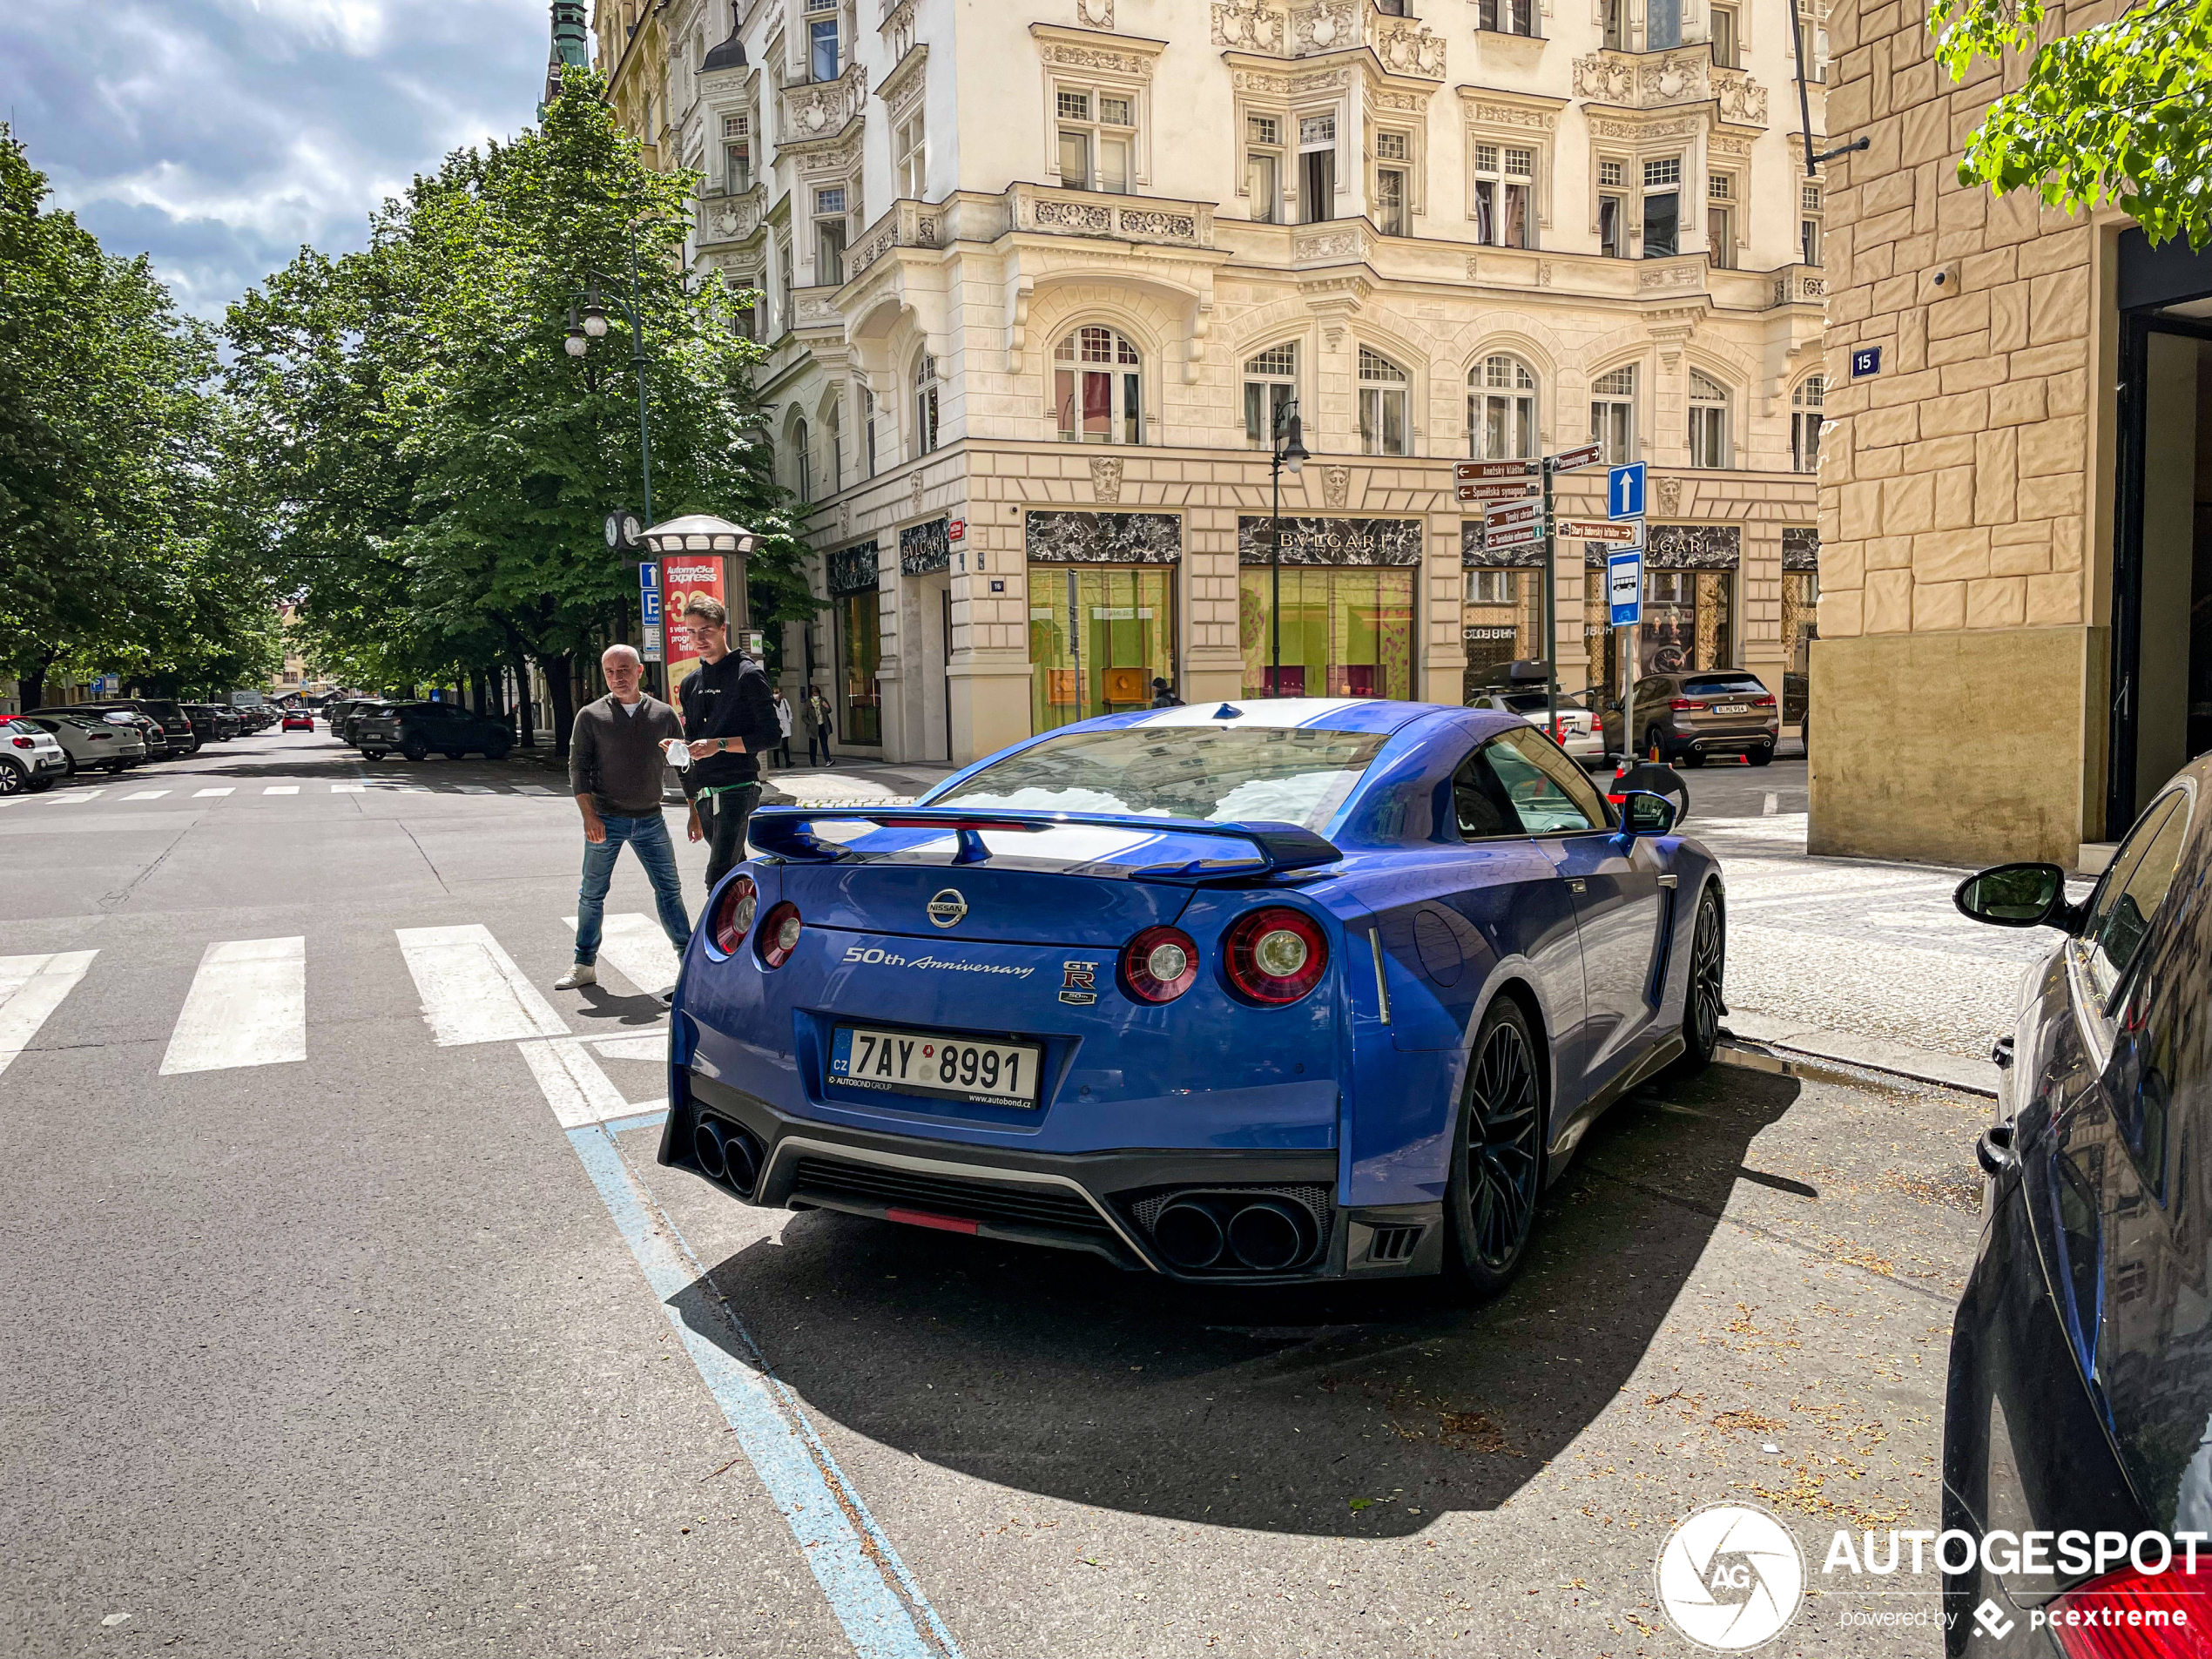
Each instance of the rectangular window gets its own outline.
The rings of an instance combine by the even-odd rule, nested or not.
[[[1091,138],[1087,132],[1062,127],[1059,136],[1059,168],[1062,185],[1070,189],[1089,191],[1092,186],[1090,168]]]
[[[1716,66],[1730,69],[1738,68],[1737,15],[1734,8],[1715,5],[1711,14],[1711,57]]]
[[[1691,467],[1724,469],[1729,465],[1727,409],[1723,406],[1692,403],[1689,412],[1689,442]]]
[[[1600,197],[1598,219],[1601,253],[1608,257],[1622,258],[1627,256],[1626,214],[1622,198],[1612,194]]]
[[[1281,221],[1281,180],[1279,155],[1267,152],[1255,151],[1249,154],[1247,165],[1247,189],[1251,205],[1251,216],[1255,222],[1273,224]]]
[[[1094,567],[1032,563],[1028,567],[1033,731],[1042,733],[1082,718],[1148,707],[1154,678],[1175,682],[1174,568],[1154,565]],[[1117,756],[1113,775],[1127,778]]]
[[[1248,444],[1254,448],[1271,449],[1285,413],[1296,396],[1296,347],[1287,342],[1264,352],[1248,361],[1245,367],[1244,416]]]
[[[749,143],[738,142],[725,145],[725,190],[731,193],[738,193],[751,187],[752,178],[751,158]]]
[[[898,128],[895,135],[896,161],[900,196],[916,200],[927,199],[927,145],[924,112],[919,109]]]
[[[1628,51],[1628,32],[1626,17],[1626,0],[1605,0],[1603,17],[1603,45],[1608,51]]]
[[[1511,605],[1514,603],[1517,572],[1510,570],[1475,570],[1466,572],[1466,604],[1480,605]]]
[[[1065,187],[1125,194],[1132,186],[1135,149],[1135,105],[1130,97],[1062,88],[1055,93],[1055,110],[1060,121],[1059,138],[1061,181]]]
[[[1308,224],[1332,219],[1335,189],[1335,154],[1333,149],[1309,151],[1301,156],[1302,219]]]
[[[861,391],[862,416],[864,429],[864,449],[867,478],[875,477],[878,469],[878,442],[876,423],[877,408],[875,397],[872,390],[863,388]]]
[[[1716,268],[1734,268],[1735,242],[1732,211],[1728,206],[1709,201],[1706,228],[1709,261]]]
[[[852,744],[873,745],[881,743],[881,712],[879,679],[880,656],[880,600],[876,590],[867,590],[840,597],[835,604],[836,644],[840,669],[840,709],[842,741]]]
[[[1474,145],[1474,219],[1477,239],[1489,245],[1525,248],[1533,246],[1533,176],[1535,158],[1534,150],[1483,143]]]
[[[1534,0],[1478,0],[1479,26],[1481,30],[1529,36],[1534,34]]]
[[[1602,159],[1599,163],[1598,182],[1601,187],[1615,188],[1622,186],[1624,182],[1622,162],[1617,159]]]
[[[1792,470],[1801,473],[1814,473],[1817,471],[1821,427],[1824,416],[1818,409],[1794,411],[1792,415]]]
[[[1602,446],[1608,465],[1629,464],[1634,461],[1635,367],[1627,366],[1599,376],[1591,383],[1590,436]]]
[[[1816,266],[1821,264],[1821,221],[1805,218],[1800,223],[1801,263]]]
[[[1673,257],[1679,250],[1679,195],[1674,191],[1647,193],[1643,199],[1643,256],[1648,259]]]
[[[1376,222],[1378,229],[1385,235],[1402,237],[1409,233],[1406,202],[1407,174],[1403,169],[1383,167],[1377,170]]]
[[[811,79],[819,83],[836,80],[840,71],[840,25],[834,18],[811,20],[808,24],[809,65]]]
[[[817,286],[842,286],[844,280],[844,259],[846,234],[846,222],[840,219],[818,221],[816,228],[816,260],[815,279]]]
[[[1682,44],[1682,0],[1648,0],[1645,50],[1653,51],[1674,49]]]
[[[1285,567],[1281,571],[1281,682],[1274,685],[1272,576],[1266,567],[1245,566],[1239,571],[1243,613],[1258,624],[1244,633],[1244,695],[1317,696],[1406,698],[1412,695],[1413,595],[1414,567]]]

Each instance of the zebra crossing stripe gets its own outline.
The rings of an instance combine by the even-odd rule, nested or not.
[[[94,949],[78,952],[0,958],[0,1073],[4,1073],[14,1059],[26,1049],[47,1019],[78,984],[98,954]]]
[[[304,937],[215,942],[206,948],[175,1026],[159,1071],[166,1076],[299,1062],[306,1060],[306,958]]]
[[[604,915],[599,959],[612,965],[643,994],[656,995],[672,988],[679,975],[680,961],[657,921],[637,912]],[[569,915],[563,921],[572,932],[577,926],[577,918]]]
[[[232,786],[204,788],[194,792],[194,799],[230,796],[234,792]]]
[[[165,789],[159,790],[142,790],[125,796],[121,799],[128,801],[158,799],[165,797],[172,792]]]
[[[571,1035],[566,1022],[531,983],[483,925],[473,925],[395,930],[408,967],[421,997],[421,1011],[439,1047]]]
[[[297,795],[300,792],[299,786],[295,785],[290,786],[271,786],[264,787],[262,793],[268,796]]]
[[[366,786],[360,784],[341,783],[331,785],[331,793],[366,792]]]

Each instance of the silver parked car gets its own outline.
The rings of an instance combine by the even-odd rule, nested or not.
[[[77,716],[37,715],[20,717],[55,738],[64,752],[70,773],[98,767],[115,774],[146,759],[145,740],[135,725],[111,722],[96,715]]]

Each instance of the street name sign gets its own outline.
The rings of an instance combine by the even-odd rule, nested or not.
[[[1612,623],[1615,627],[1635,626],[1640,623],[1642,582],[1642,550],[1638,550],[1609,555],[1607,563],[1607,588]]]
[[[1615,520],[1642,518],[1645,511],[1647,463],[1639,462],[1611,468],[1608,474],[1607,502],[1609,519]]]
[[[1530,498],[1537,493],[1538,487],[1533,480],[1508,481],[1458,484],[1455,488],[1458,500],[1462,502],[1488,502]]]
[[[1501,530],[1536,525],[1541,513],[1541,503],[1536,500],[1494,503],[1487,507],[1484,513],[1486,539]]]
[[[1557,523],[1557,533],[1561,540],[1592,542],[1632,547],[1643,546],[1643,520],[1620,522],[1563,519]]]
[[[1533,524],[1493,532],[1486,529],[1483,544],[1485,550],[1498,551],[1533,545],[1541,538],[1540,526]]]
[[[1554,473],[1577,470],[1600,463],[1603,458],[1602,446],[1595,442],[1559,453],[1551,459],[1551,467]]]
[[[1541,463],[1534,460],[1497,462],[1464,462],[1454,464],[1454,482],[1464,484],[1496,480],[1535,478],[1541,475]]]

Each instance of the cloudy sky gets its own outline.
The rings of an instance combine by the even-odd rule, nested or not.
[[[148,252],[185,307],[214,320],[229,300],[290,260],[303,243],[333,253],[361,247],[371,209],[452,150],[533,122],[549,45],[550,9],[543,0],[8,0],[0,44],[0,108],[65,206],[114,253]]]

